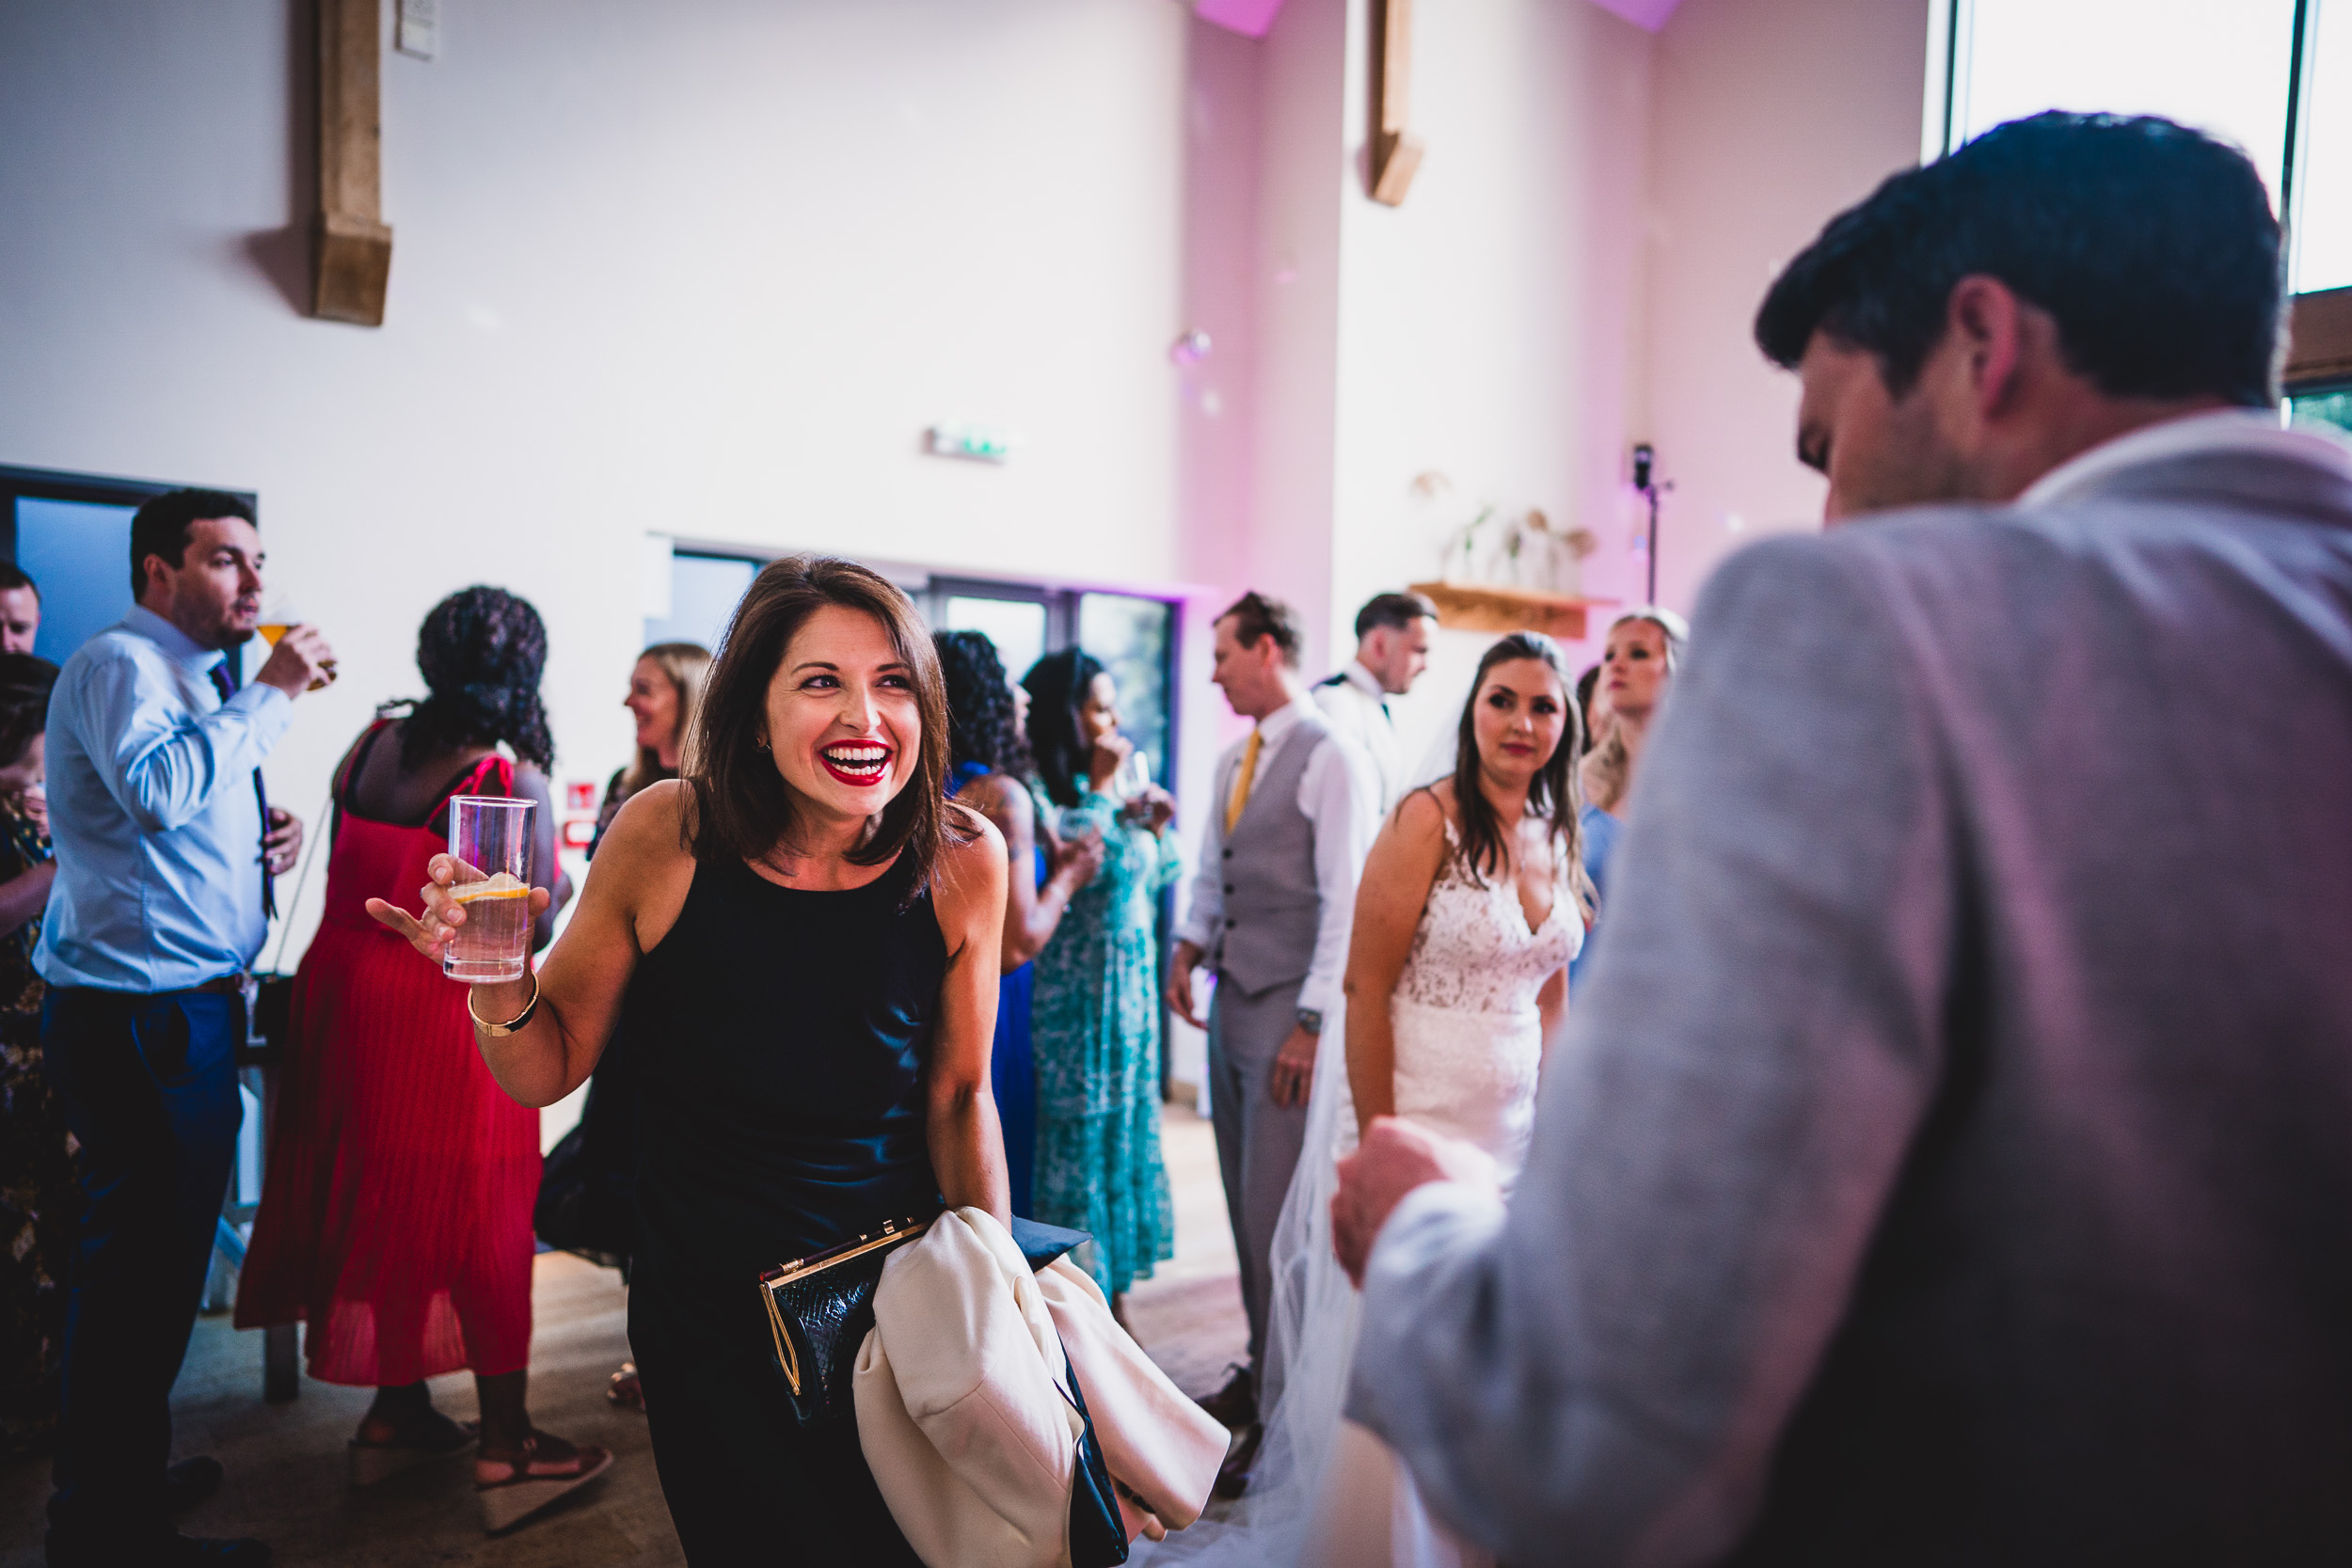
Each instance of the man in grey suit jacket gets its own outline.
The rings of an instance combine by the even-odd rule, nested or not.
[[[1327,725],[1295,673],[1302,641],[1287,606],[1250,592],[1215,622],[1215,677],[1236,713],[1256,721],[1251,735],[1218,759],[1214,813],[1203,832],[1200,863],[1166,980],[1169,1006],[1208,1034],[1211,1110],[1249,1330],[1248,1364],[1202,1405],[1239,1434],[1219,1481],[1220,1495],[1232,1496],[1245,1484],[1261,1437],[1257,1391],[1266,1346],[1274,1233],[1304,1141],[1307,1105],[1325,1015],[1339,1006],[1359,875],[1377,829],[1378,785],[1360,752]],[[1196,1012],[1194,974],[1204,963],[1216,978],[1207,1020]]]
[[[1342,1256],[1366,1287],[1350,1411],[1393,1443],[1439,1511],[1515,1563],[2166,1564],[2352,1560],[2352,448],[2279,426],[2274,388],[2280,231],[2243,156],[2168,122],[2044,116],[1999,129],[1935,165],[1894,178],[1789,265],[1758,316],[1758,342],[1803,377],[1800,453],[1829,473],[1831,519],[1902,506],[1862,526],[1758,545],[1725,564],[1701,597],[1689,660],[1648,755],[1593,983],[1547,1072],[1532,1153],[1509,1208],[1460,1180],[1451,1149],[1391,1123],[1374,1130],[1335,1203]]]

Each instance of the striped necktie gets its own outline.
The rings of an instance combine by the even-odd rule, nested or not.
[[[1236,772],[1233,787],[1226,807],[1225,829],[1228,834],[1233,830],[1243,813],[1253,781],[1262,743],[1262,732],[1253,728]]]
[[[274,876],[269,864],[266,840],[269,829],[269,810],[262,772],[257,766],[252,774],[255,796],[259,809],[263,845],[261,863],[264,911],[266,916],[275,917],[277,913],[274,897]],[[238,689],[226,658],[210,668],[208,673],[220,698],[224,704]]]

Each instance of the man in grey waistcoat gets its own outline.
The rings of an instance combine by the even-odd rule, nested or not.
[[[1508,1205],[1447,1173],[1454,1150],[1391,1122],[1372,1128],[1334,1205],[1341,1256],[1365,1286],[1349,1410],[1390,1441],[1438,1511],[1512,1563],[2156,1565],[2352,1562],[2352,447],[2279,420],[2280,231],[2257,172],[2239,151],[2162,120],[2047,115],[1998,128],[1941,161],[1893,178],[1789,263],[1758,314],[1758,343],[1802,379],[1797,451],[1829,478],[1829,534],[1759,543],[1717,571],[1644,766],[1591,984],[1547,1064],[1530,1157]]]
[[[1208,1032],[1212,1115],[1249,1327],[1249,1362],[1202,1405],[1241,1434],[1219,1483],[1227,1496],[1244,1484],[1260,1433],[1255,1388],[1265,1340],[1273,1235],[1303,1140],[1313,1064],[1325,1016],[1340,1000],[1358,877],[1378,826],[1379,784],[1360,752],[1332,732],[1298,675],[1301,638],[1287,606],[1250,592],[1215,622],[1215,678],[1236,713],[1256,721],[1251,735],[1218,759],[1214,811],[1204,832],[1201,863],[1168,977],[1168,999],[1174,1011]],[[1217,982],[1205,1024],[1196,1014],[1193,974],[1204,962]]]

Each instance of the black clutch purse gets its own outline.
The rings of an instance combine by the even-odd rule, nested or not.
[[[873,1294],[890,1253],[928,1231],[930,1217],[887,1222],[879,1229],[760,1274],[760,1294],[771,1327],[775,1361],[797,1423],[806,1427],[849,1418],[853,1406],[852,1383],[855,1358],[873,1320]],[[1089,1238],[1085,1232],[1013,1218],[1009,1232],[1032,1270],[1041,1269]]]
[[[809,1426],[854,1418],[854,1360],[873,1320],[873,1296],[890,1252],[926,1233],[931,1218],[897,1221],[806,1258],[763,1272],[758,1282],[773,1337],[775,1361],[798,1424]],[[1129,1560],[1128,1540],[1115,1493],[1073,1365],[1068,1370],[1069,1398],[1082,1423],[1069,1524],[1073,1568],[1111,1568]],[[1087,1233],[1014,1217],[1009,1231],[1032,1271],[1041,1270],[1090,1237]]]

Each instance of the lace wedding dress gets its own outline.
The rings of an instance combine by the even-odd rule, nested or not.
[[[1409,1476],[1377,1437],[1342,1417],[1356,1333],[1357,1295],[1332,1255],[1329,1212],[1338,1164],[1357,1144],[1356,1118],[1346,1081],[1343,1020],[1327,1018],[1316,1066],[1304,1151],[1287,1196],[1273,1249],[1274,1291],[1262,1405],[1268,1410],[1266,1433],[1248,1491],[1229,1523],[1193,1527],[1136,1561],[1484,1568],[1492,1559],[1460,1543],[1424,1510]],[[1564,888],[1546,917],[1531,928],[1511,879],[1472,876],[1449,821],[1447,858],[1432,886],[1392,999],[1396,1113],[1439,1132],[1470,1142],[1494,1158],[1506,1194],[1525,1159],[1542,1050],[1538,992],[1581,949],[1584,927]]]

